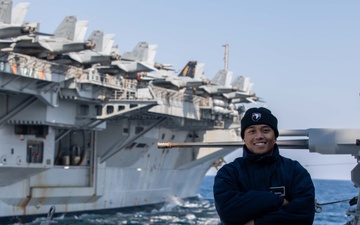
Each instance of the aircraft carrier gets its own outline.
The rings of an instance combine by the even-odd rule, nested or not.
[[[53,33],[41,33],[37,22],[23,22],[30,3],[20,3],[14,6],[12,0],[0,0],[0,174],[0,224],[23,222],[27,219],[52,213],[69,214],[89,212],[117,211],[128,208],[154,206],[178,199],[197,197],[198,188],[204,176],[211,167],[219,168],[224,162],[223,157],[241,146],[240,119],[248,104],[260,101],[252,89],[250,78],[242,76],[233,78],[233,73],[228,70],[228,44],[225,45],[224,66],[211,80],[204,75],[204,64],[191,60],[178,72],[171,65],[155,62],[157,46],[146,42],[139,42],[132,51],[120,54],[119,47],[114,44],[114,34],[107,34],[100,30],[95,30],[85,39],[88,23],[73,16],[66,16]],[[278,140],[278,144],[287,148],[307,149],[322,154],[351,154],[359,163],[360,141],[358,137],[360,130],[340,129],[309,129],[305,130],[280,131],[280,136],[297,136],[294,140]],[[347,224],[360,225],[360,202],[356,200],[356,208],[345,213],[354,219]],[[360,187],[360,163],[350,173],[355,186]],[[158,148],[158,142],[163,142],[163,148]]]
[[[240,76],[232,80],[233,73],[227,70],[227,44],[225,50],[224,67],[210,80],[204,76],[204,65],[191,60],[179,73],[170,66],[155,62],[156,46],[140,41],[133,51],[120,54],[118,48],[114,43],[114,35],[106,34],[99,30],[94,31],[85,39],[87,23],[67,15],[52,35],[39,32],[37,23],[25,23],[23,19],[29,3],[20,3],[14,7],[11,0],[2,0],[0,6],[1,19],[0,28],[0,138],[2,145],[0,149],[0,221],[21,221],[31,216],[46,215],[51,207],[55,207],[57,213],[68,213],[117,209],[163,203],[178,198],[196,197],[202,178],[211,167],[221,165],[224,157],[237,147],[221,147],[215,148],[197,147],[162,149],[157,148],[157,142],[179,142],[240,141],[240,120],[246,104],[258,101],[258,97],[252,92],[249,78]]]

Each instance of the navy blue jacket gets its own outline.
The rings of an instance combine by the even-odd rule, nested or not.
[[[216,208],[223,225],[242,225],[253,219],[256,225],[309,225],[313,224],[315,209],[315,191],[313,183],[309,174],[298,162],[284,157],[279,154],[278,146],[275,143],[273,154],[265,156],[256,155],[247,150],[246,146],[244,146],[243,156],[236,159],[232,162],[223,166],[218,172],[215,177],[213,190]],[[282,206],[284,198],[289,201],[289,204]]]

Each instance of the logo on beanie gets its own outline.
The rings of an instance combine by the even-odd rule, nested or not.
[[[251,117],[254,122],[258,122],[261,118],[261,113],[252,113],[252,117]]]

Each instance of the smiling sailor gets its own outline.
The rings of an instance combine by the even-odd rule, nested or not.
[[[213,189],[216,209],[223,225],[313,225],[315,210],[315,189],[310,175],[306,169],[298,162],[280,155],[276,141],[279,134],[277,127],[277,118],[266,108],[261,107],[259,108],[251,108],[247,110],[241,122],[241,136],[245,143],[243,150],[243,156],[237,158],[232,162],[223,166],[217,173],[215,177],[214,185]]]

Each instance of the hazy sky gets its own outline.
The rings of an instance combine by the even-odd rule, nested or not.
[[[279,118],[279,129],[334,128],[360,128],[360,78],[359,74],[360,60],[360,0],[300,0],[296,1],[280,0],[256,0],[252,1],[238,0],[183,0],[179,1],[159,0],[104,0],[100,1],[68,0],[28,0],[31,4],[25,20],[41,22],[41,32],[52,32],[65,16],[74,15],[80,20],[89,20],[88,36],[93,30],[101,30],[107,33],[116,34],[116,42],[120,47],[120,52],[131,51],[140,40],[159,45],[156,62],[173,64],[175,68],[180,69],[191,59],[206,64],[205,69],[206,76],[210,78],[223,68],[224,44],[229,43],[229,68],[236,75],[249,76],[254,84],[253,90],[266,101],[257,105],[265,105]],[[309,153],[305,150],[281,150],[282,154],[297,160],[307,167],[313,178],[338,179],[350,179],[350,171],[357,161],[351,156],[327,156],[314,153]],[[229,161],[242,153],[238,151],[225,159]]]

